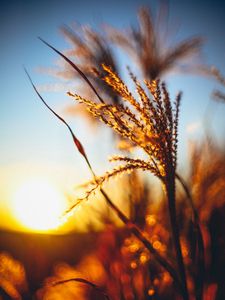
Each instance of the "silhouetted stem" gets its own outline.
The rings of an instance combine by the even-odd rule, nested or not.
[[[187,185],[182,177],[177,173],[175,175],[177,180],[179,181],[183,188],[187,196],[187,198],[189,201],[189,205],[191,206],[193,217],[193,221],[195,224],[199,222],[199,219],[197,211],[194,205],[194,204],[191,194]]]
[[[85,74],[80,70],[78,66],[74,63],[67,57],[62,53],[59,51],[54,47],[48,43],[40,37],[38,37],[41,41],[53,50],[59,55],[74,69],[78,72],[78,73],[84,80],[89,86],[95,94],[99,100],[100,102],[104,104],[104,101],[95,88],[91,82]]]
[[[175,249],[177,261],[178,268],[182,285],[182,295],[184,300],[188,300],[189,299],[187,287],[186,275],[183,258],[181,248],[180,238],[179,227],[177,221],[176,208],[175,187],[175,177],[171,169],[170,172],[168,176],[167,175],[167,180],[165,184],[167,197],[168,201],[169,213],[170,220],[172,233],[172,237]]]
[[[113,209],[121,220],[130,228],[132,233],[137,237],[154,256],[161,266],[165,268],[165,269],[171,276],[174,280],[175,283],[178,287],[182,294],[184,294],[183,290],[183,286],[177,274],[175,269],[154,249],[152,245],[139,228],[126,217],[119,209],[110,199],[103,189],[101,189],[101,192],[109,206]],[[95,180],[96,177],[91,165],[86,154],[82,145],[76,137],[67,122],[51,109],[39,93],[33,83],[29,75],[26,70],[25,70],[34,89],[38,95],[41,100],[50,111],[68,128],[72,136],[77,149],[81,154],[84,158]],[[77,71],[80,75],[86,82],[97,96],[101,103],[105,103],[103,100],[87,77],[72,61],[59,51],[55,48],[43,40],[44,39],[39,38],[39,39],[58,54]],[[189,298],[184,298],[186,300]],[[179,238],[179,233],[178,236]]]
[[[54,286],[64,284],[70,282],[77,282],[82,283],[91,287],[103,295],[105,299],[110,300],[109,296],[98,286],[92,282],[89,281],[83,278],[72,278],[68,279],[62,280],[57,281],[52,284]]]
[[[197,263],[196,261],[197,267],[197,272],[195,275],[195,286],[196,300],[202,300],[203,294],[204,282],[205,262],[204,245],[203,238],[200,225],[198,213],[194,205],[194,200],[193,202],[192,196],[187,185],[184,180],[180,175],[176,173],[176,177],[182,186],[186,194],[189,201],[190,206],[191,206],[193,218],[194,229],[197,241],[197,250],[196,248],[197,256]]]

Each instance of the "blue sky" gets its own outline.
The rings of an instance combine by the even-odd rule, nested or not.
[[[137,10],[140,5],[149,5],[154,11],[159,2],[155,1],[136,1],[132,0],[118,1],[75,1],[69,0],[61,1],[55,0],[37,1],[13,0],[11,1],[1,1],[0,14],[0,32],[1,42],[0,59],[1,63],[0,72],[0,88],[1,92],[0,103],[0,190],[9,189],[14,180],[15,171],[20,178],[20,172],[48,173],[59,181],[67,182],[68,187],[72,182],[79,181],[83,176],[87,178],[89,174],[85,164],[74,148],[68,132],[42,105],[33,91],[23,70],[23,64],[28,69],[35,83],[39,85],[52,83],[55,79],[36,72],[39,66],[53,66],[58,57],[38,40],[36,36],[40,36],[60,50],[67,49],[69,45],[59,33],[59,27],[63,24],[69,25],[75,21],[81,24],[89,24],[98,29],[103,22],[118,28],[127,28],[130,24],[137,25]],[[170,24],[179,29],[173,41],[184,39],[197,34],[203,36],[205,43],[200,61],[218,67],[225,75],[225,41],[224,37],[225,21],[225,4],[221,1],[174,1],[169,1],[170,17]],[[213,127],[219,130],[213,132],[220,137],[224,134],[225,123],[224,118],[225,109],[223,105],[212,106],[209,102],[211,92],[214,88],[220,86],[214,81],[194,75],[180,75],[176,74],[167,78],[169,90],[173,96],[181,89],[184,93],[181,109],[180,128],[180,163],[184,164],[183,157],[187,151],[187,140],[197,138],[202,126],[202,118],[207,107],[213,110],[215,114],[212,119]],[[107,159],[107,155],[111,153],[110,138],[107,130],[89,134],[89,128],[82,119],[73,119],[65,114],[62,109],[72,101],[62,93],[42,93],[47,102],[59,112],[63,113],[86,148],[89,156],[97,170],[102,170]],[[192,130],[187,131],[187,127],[193,125]]]

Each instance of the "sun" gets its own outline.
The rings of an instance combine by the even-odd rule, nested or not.
[[[66,206],[66,200],[62,193],[49,181],[47,179],[37,178],[33,178],[23,182],[18,188],[15,193],[13,197],[13,207],[14,213],[19,222],[28,229],[34,231],[43,232],[51,230],[56,229],[62,224],[62,215],[65,210]]]

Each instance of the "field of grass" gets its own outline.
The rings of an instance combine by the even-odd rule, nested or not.
[[[77,102],[78,111],[85,111],[84,119],[91,118],[100,126],[100,121],[114,132],[112,139],[117,147],[117,153],[109,159],[115,166],[101,175],[97,175],[81,142],[64,118],[51,108],[36,87],[27,71],[28,78],[42,104],[69,130],[75,146],[88,166],[91,176],[90,181],[83,184],[84,196],[74,200],[66,213],[71,213],[85,201],[98,201],[98,197],[104,200],[108,207],[108,212],[99,210],[99,218],[104,225],[102,230],[97,232],[93,230],[80,236],[76,233],[64,236],[34,235],[15,234],[6,239],[2,234],[1,250],[0,257],[0,299],[75,299],[148,300],[191,299],[201,300],[225,299],[225,222],[225,160],[224,141],[216,141],[210,128],[205,128],[205,135],[199,142],[192,145],[188,166],[188,172],[177,169],[179,138],[178,134],[182,96],[181,91],[171,100],[170,88],[162,79],[164,74],[176,68],[181,61],[193,55],[203,47],[201,37],[187,39],[167,49],[162,48],[154,22],[148,9],[143,7],[139,12],[139,26],[125,34],[112,28],[107,28],[104,35],[88,28],[75,32],[65,26],[61,29],[65,35],[73,44],[71,51],[65,54],[40,38],[44,44],[59,55],[64,63],[63,68],[59,75],[75,81],[79,79],[83,81],[80,91],[69,91],[67,95]],[[134,69],[132,64],[127,70],[130,80],[127,86],[119,72],[119,63],[113,55],[112,47],[121,47],[137,64]],[[205,66],[199,66],[199,76],[211,76],[212,80],[217,80],[223,88],[225,81],[219,70]],[[116,180],[114,186],[119,189],[119,202],[115,201],[112,196],[113,189],[107,189],[107,182]],[[224,102],[224,94],[220,91],[214,91],[214,99]],[[153,189],[152,175],[158,180]],[[137,76],[132,72],[137,66],[139,71]],[[85,89],[85,97],[81,94]]]

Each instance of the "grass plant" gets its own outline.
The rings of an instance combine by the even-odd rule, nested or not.
[[[92,258],[95,262],[91,261],[91,256],[75,267],[64,266],[62,272],[56,269],[54,274],[49,278],[35,296],[38,300],[63,298],[74,299],[77,291],[72,284],[91,287],[89,294],[80,292],[79,299],[138,300],[156,300],[181,299],[185,300],[224,299],[224,283],[222,279],[224,262],[221,249],[225,248],[223,227],[220,222],[224,215],[224,191],[225,183],[224,162],[225,158],[224,151],[207,135],[205,143],[195,148],[191,156],[189,177],[184,179],[177,169],[179,116],[182,93],[178,93],[174,100],[171,99],[166,83],[160,79],[165,73],[177,67],[180,61],[199,51],[202,45],[202,39],[198,37],[187,39],[170,48],[163,46],[160,32],[148,8],[142,8],[139,13],[139,25],[137,29],[130,28],[129,35],[108,27],[106,31],[108,35],[104,36],[88,28],[83,31],[83,36],[66,26],[62,28],[63,33],[72,43],[72,48],[66,55],[39,37],[43,43],[57,53],[64,61],[64,69],[56,75],[73,79],[80,78],[86,86],[88,97],[79,92],[68,91],[68,95],[72,100],[86,109],[91,118],[99,120],[114,132],[120,142],[126,142],[126,149],[109,158],[116,166],[102,175],[97,175],[81,142],[65,119],[48,105],[36,87],[26,69],[26,73],[32,86],[39,98],[46,107],[69,131],[75,146],[87,164],[92,177],[85,185],[85,197],[75,200],[66,213],[70,212],[84,201],[91,201],[90,196],[95,194],[95,198],[102,197],[110,209],[124,225],[120,228],[107,215],[103,218],[106,223],[105,230],[100,234],[97,249],[93,249]],[[126,85],[118,71],[118,64],[113,54],[111,42],[121,47],[135,58],[139,68],[139,73],[143,75],[140,79],[128,68],[130,83]],[[110,195],[105,185],[109,180],[118,178],[126,191],[120,194],[123,202],[129,202],[131,211],[127,212]],[[164,193],[155,201],[146,174],[150,174],[156,177]],[[201,72],[209,74],[224,85],[224,79],[218,69],[201,68]],[[223,92],[216,91],[213,95],[224,102]],[[92,262],[94,267],[90,273],[96,274],[89,277],[85,275],[91,270]],[[166,11],[160,10],[159,21]],[[79,64],[73,60],[74,56],[79,59]],[[210,270],[214,270],[215,276],[210,274]],[[216,218],[218,226],[214,227]],[[19,292],[15,293],[21,299]]]

